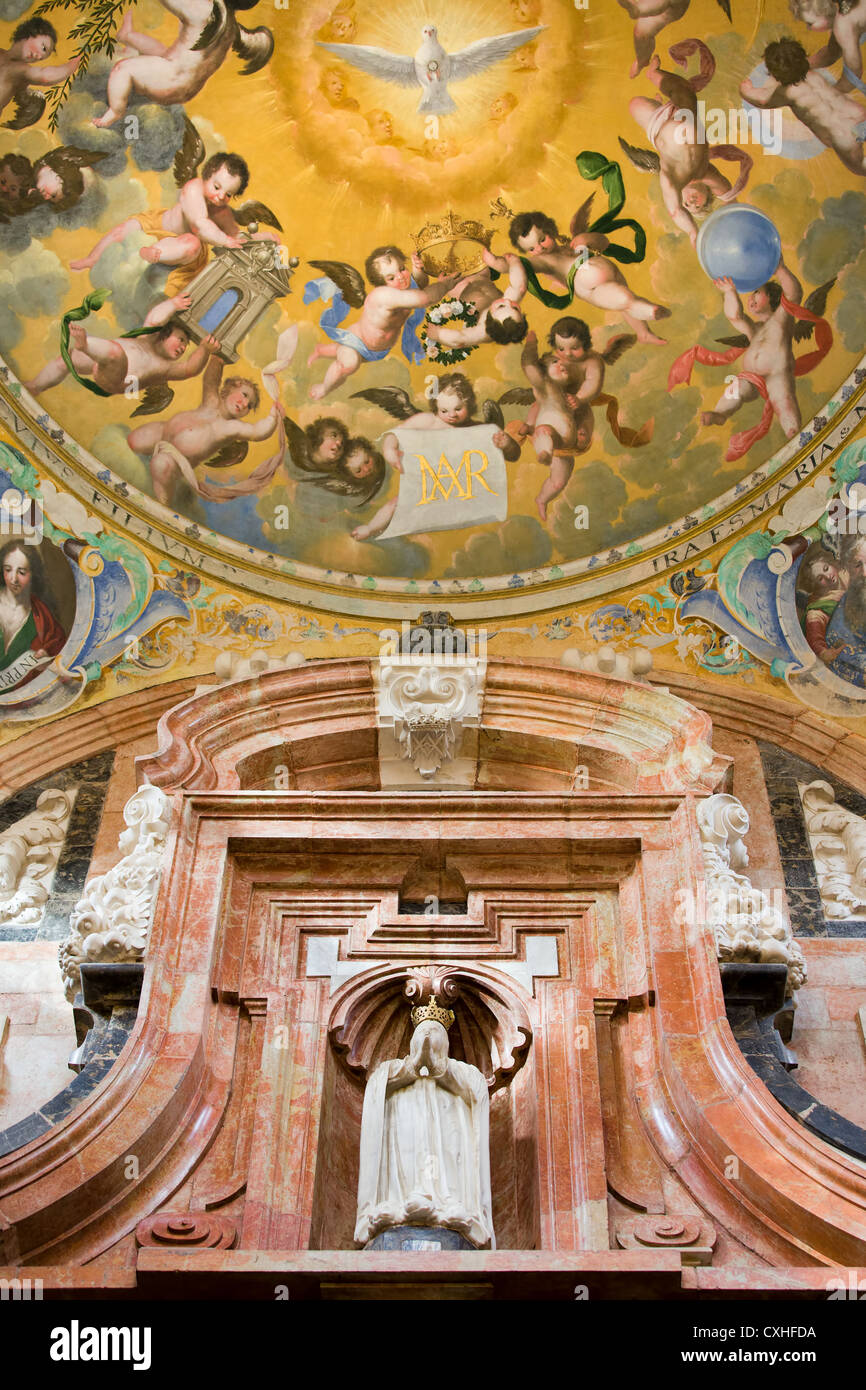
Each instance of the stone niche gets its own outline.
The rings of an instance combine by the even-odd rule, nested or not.
[[[540,1242],[539,1157],[537,1098],[539,1079],[531,1046],[532,1034],[528,1003],[503,971],[452,967],[432,971],[439,986],[439,999],[455,1010],[456,1020],[450,1031],[450,1056],[479,1068],[490,1088],[490,1152],[494,1226],[498,1248],[535,1249]],[[359,975],[335,1000],[328,1027],[330,1044],[325,1063],[310,1246],[316,1249],[354,1249],[361,1115],[366,1080],[381,1061],[407,1055],[411,1032],[410,1013],[404,987],[411,976],[398,967],[386,966]],[[413,928],[402,928],[407,937]]]

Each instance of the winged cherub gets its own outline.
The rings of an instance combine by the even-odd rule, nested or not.
[[[651,331],[647,322],[669,317],[671,312],[667,307],[647,300],[632,292],[619,266],[603,254],[612,244],[604,232],[588,231],[590,211],[594,195],[590,196],[573,216],[568,237],[561,235],[554,219],[539,211],[522,213],[513,218],[509,230],[510,239],[520,256],[509,253],[502,257],[486,255],[486,264],[501,272],[509,271],[511,291],[519,297],[528,288],[537,293],[534,280],[529,278],[528,272],[545,275],[564,288],[572,298],[578,298],[600,309],[620,312],[641,342],[665,345],[665,340]]]
[[[631,115],[644,129],[653,147],[649,150],[637,148],[619,137],[620,146],[636,167],[659,175],[661,190],[666,209],[675,225],[696,244],[699,229],[694,215],[708,213],[715,198],[722,202],[733,201],[745,188],[753,162],[750,156],[733,145],[708,146],[699,123],[697,95],[710,81],[715,71],[715,59],[706,45],[699,40],[684,40],[670,49],[670,56],[680,67],[685,67],[689,56],[698,52],[701,72],[690,79],[662,69],[658,55],[653,55],[647,75],[660,91],[663,101],[634,97],[629,104]],[[713,164],[713,158],[740,163],[739,175],[734,186]]]
[[[732,436],[726,456],[727,462],[743,457],[769,430],[776,414],[787,438],[792,439],[801,429],[801,414],[796,395],[795,379],[814,369],[828,353],[833,343],[832,329],[822,316],[835,278],[814,290],[803,305],[803,287],[781,259],[774,279],[753,292],[748,299],[748,316],[732,280],[725,277],[714,282],[723,295],[723,309],[738,335],[717,340],[729,349],[723,353],[694,346],[674,362],[669,373],[668,388],[689,383],[694,363],[726,365],[742,357],[741,371],[731,382],[714,409],[701,414],[703,426],[722,425],[746,403],[760,397],[765,402],[761,418],[757,425]],[[810,339],[815,334],[816,350],[795,358],[793,343]]]
[[[863,93],[863,64],[861,44],[866,33],[866,0],[789,0],[791,12],[813,32],[832,31],[828,43],[809,58],[810,68],[832,67],[841,57],[843,64],[843,74],[837,85],[843,93],[855,87]]]
[[[474,76],[507,57],[516,49],[536,38],[545,26],[539,26],[480,40],[450,55],[439,42],[437,28],[429,23],[422,30],[422,42],[414,56],[394,54],[382,48],[352,44],[322,43],[318,45],[359,69],[392,84],[409,88],[420,86],[423,94],[417,111],[424,114],[447,114],[456,110],[457,106],[447,89],[449,82],[458,82]]]
[[[321,357],[333,358],[322,383],[310,387],[310,399],[320,400],[356,371],[363,361],[377,361],[386,358],[414,314],[438,302],[461,278],[460,272],[429,282],[419,255],[414,255],[411,270],[405,255],[396,245],[375,248],[365,263],[366,278],[374,288],[367,294],[364,279],[355,268],[343,262],[311,261],[313,267],[323,272],[324,280],[310,282],[305,293],[305,303],[314,296],[328,297],[337,291],[333,305],[323,312],[319,323],[333,342],[317,346],[309,359],[308,366]],[[339,326],[351,307],[363,310],[352,330]]]
[[[176,483],[182,478],[203,498],[220,502],[261,490],[273,477],[282,456],[282,450],[252,473],[243,483],[221,486],[196,477],[196,470],[233,468],[242,463],[248,453],[248,441],[264,440],[273,434],[283,413],[283,406],[276,400],[269,413],[258,421],[247,423],[244,418],[259,405],[259,390],[253,382],[243,377],[222,378],[224,363],[216,356],[211,356],[202,375],[202,399],[198,409],[184,411],[165,421],[150,422],[130,431],[127,441],[131,449],[148,457],[156,500],[170,505]]]
[[[18,25],[13,32],[10,48],[0,51],[0,112],[13,100],[16,105],[13,119],[4,123],[8,128],[21,129],[34,124],[42,117],[47,99],[41,94],[30,90],[31,86],[51,87],[75,73],[81,58],[74,58],[65,64],[36,66],[39,61],[50,56],[56,48],[57,34],[52,24],[43,18],[33,18]]]
[[[636,57],[629,74],[633,79],[648,65],[655,51],[656,36],[667,26],[683,18],[687,13],[691,0],[617,0],[634,21],[634,45]],[[716,0],[727,19],[731,21],[731,0]]]
[[[131,10],[126,12],[116,40],[135,49],[138,56],[119,59],[112,67],[107,84],[108,110],[92,123],[99,127],[110,126],[125,115],[131,96],[136,92],[149,101],[163,106],[186,103],[199,93],[209,78],[219,69],[231,49],[246,62],[240,73],[246,75],[257,72],[267,64],[274,50],[274,39],[270,30],[261,26],[249,31],[236,20],[236,12],[253,8],[258,0],[159,0],[181,22],[178,34],[172,45],[166,45],[149,35],[133,30]]]
[[[71,146],[61,146],[50,151],[33,164],[24,155],[10,154],[0,158],[0,223],[8,222],[11,217],[24,214],[46,204],[58,213],[74,206],[85,193],[85,180],[82,171],[107,158],[106,154]]]
[[[457,371],[441,376],[436,383],[437,389],[428,408],[424,409],[414,403],[408,393],[400,388],[375,388],[355,393],[353,397],[364,399],[384,410],[409,430],[465,428],[483,422],[497,426],[492,441],[500,450],[507,461],[516,461],[520,455],[520,444],[506,430],[501,405],[511,399],[511,393],[507,393],[498,401],[486,400],[481,407],[482,422],[475,419],[478,405],[474,389],[466,376]],[[392,519],[397,503],[396,497],[382,505],[368,524],[354,529],[352,535],[355,540],[372,540],[384,530]],[[396,435],[388,433],[383,442],[383,455],[388,464],[398,472],[403,472],[401,452]]]
[[[71,373],[80,381],[84,378],[92,379],[100,396],[125,395],[132,381],[144,397],[132,416],[156,413],[169,407],[174,394],[167,382],[190,379],[203,371],[211,355],[219,352],[220,344],[211,334],[185,359],[185,354],[190,342],[186,329],[181,324],[171,323],[111,339],[90,335],[79,321],[69,325],[69,345],[66,357],[62,354],[48,362],[25,387],[34,397],[56,386]]]
[[[351,437],[345,423],[333,417],[319,417],[303,429],[286,416],[285,425],[289,460],[300,479],[333,494],[355,499],[354,505],[359,507],[367,504],[379,490],[385,477],[386,467],[383,457],[368,439],[359,436]]]
[[[173,170],[179,193],[177,201],[171,208],[132,216],[109,231],[86,257],[70,262],[70,270],[92,269],[107,247],[122,240],[133,230],[140,229],[157,240],[153,244],[142,247],[139,253],[144,260],[176,268],[169,277],[166,288],[170,296],[178,296],[206,263],[209,245],[234,248],[242,245],[241,229],[252,223],[265,223],[282,231],[278,218],[261,202],[250,201],[233,211],[228,203],[245,192],[249,179],[249,170],[245,160],[237,154],[217,152],[205,160],[205,147],[194,125],[186,117],[183,143],[175,158]],[[272,232],[256,232],[254,239],[279,240]]]

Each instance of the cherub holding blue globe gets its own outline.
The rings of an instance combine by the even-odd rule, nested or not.
[[[730,377],[725,391],[713,410],[702,412],[701,423],[705,426],[722,425],[748,402],[761,398],[765,404],[759,423],[732,436],[726,456],[728,462],[742,457],[768,433],[775,415],[789,440],[801,431],[801,414],[796,395],[795,378],[816,367],[832,346],[832,330],[820,316],[832,282],[823,285],[803,306],[803,286],[780,258],[775,278],[752,292],[747,299],[747,314],[732,278],[725,276],[713,281],[723,295],[724,313],[739,334],[719,341],[729,346],[725,353],[696,346],[677,359],[669,373],[669,388],[689,382],[695,361],[708,365],[726,365],[741,358],[740,370],[736,377]],[[817,349],[796,359],[793,344],[815,334]]]
[[[789,107],[797,118],[826,146],[833,149],[846,168],[858,175],[866,175],[866,159],[863,142],[866,137],[866,107],[821,77],[811,68],[807,52],[797,40],[786,37],[768,45],[764,53],[764,64],[777,85],[758,89],[748,78],[741,85],[741,93],[747,101],[761,108]]]

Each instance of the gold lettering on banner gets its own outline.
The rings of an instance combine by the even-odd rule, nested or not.
[[[482,476],[488,466],[488,457],[482,450],[466,450],[456,470],[444,453],[440,455],[438,466],[435,471],[425,456],[419,453],[414,454],[421,468],[422,495],[418,505],[424,505],[440,498],[445,501],[450,500],[452,493],[456,487],[459,500],[473,500],[472,485],[474,480],[493,496],[497,495]],[[481,461],[474,468],[472,462],[475,457]],[[465,471],[465,482],[461,482],[460,474]]]

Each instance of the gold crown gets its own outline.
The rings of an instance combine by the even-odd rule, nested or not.
[[[460,270],[470,270],[478,267],[479,259],[475,250],[458,253],[457,248],[460,243],[472,243],[489,249],[496,229],[486,228],[480,221],[463,218],[449,210],[441,220],[428,223],[417,233],[412,235],[416,251],[424,257],[428,270],[437,275]]]
[[[423,1021],[433,1020],[438,1022],[444,1026],[446,1030],[451,1028],[456,1016],[452,1010],[440,1007],[437,1003],[437,997],[434,993],[430,998],[427,1004],[417,1006],[411,1010],[412,1027],[418,1027]]]

